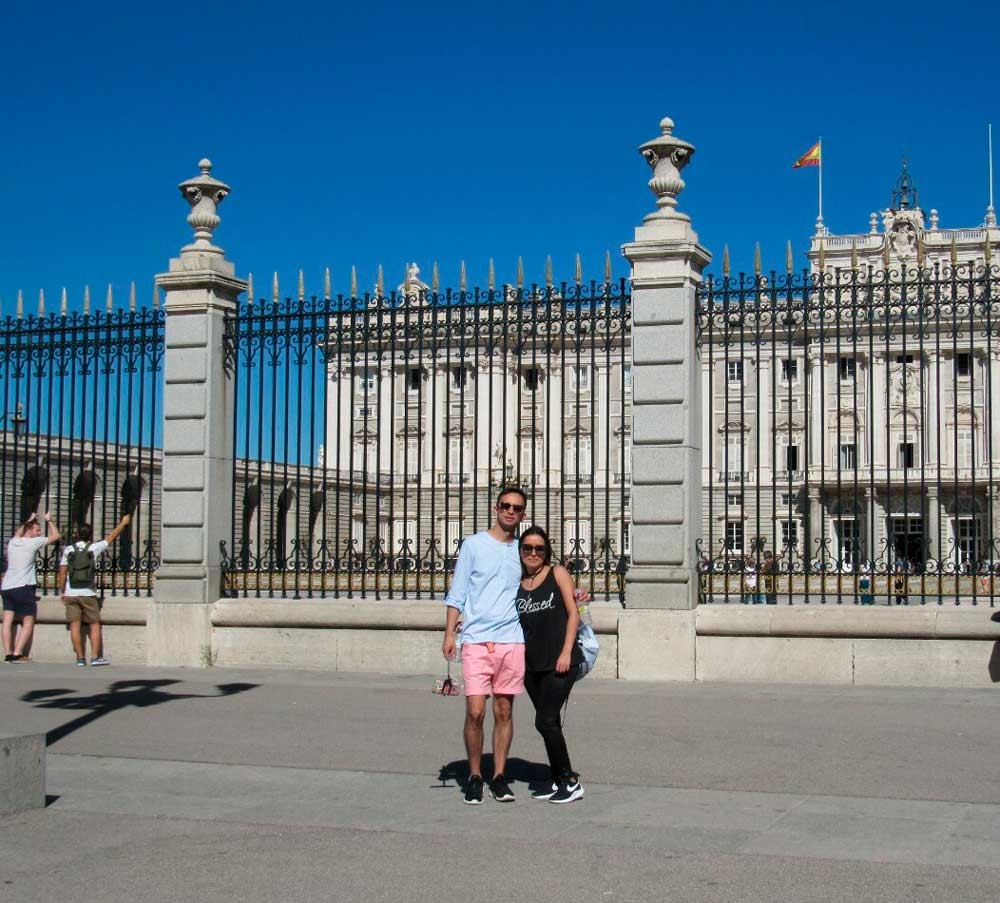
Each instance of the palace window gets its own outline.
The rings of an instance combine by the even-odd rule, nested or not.
[[[902,469],[911,469],[915,467],[915,444],[912,442],[901,442],[898,447],[898,467]]]
[[[972,366],[972,357],[970,353],[966,352],[960,352],[955,355],[955,374],[957,379],[967,379],[971,376]]]
[[[958,431],[956,435],[957,447],[956,462],[958,467],[969,468],[973,467],[974,449],[974,434],[972,430],[966,429]]]
[[[783,549],[798,547],[798,520],[783,520],[780,522],[781,530],[781,544]]]
[[[581,393],[588,392],[590,388],[590,367],[585,365],[570,365],[570,384],[571,388],[574,392]]]
[[[730,360],[726,362],[727,378],[727,382],[740,385],[743,381],[743,360]]]
[[[534,392],[538,390],[541,380],[541,373],[540,368],[534,367],[530,367],[523,370],[522,380],[524,390],[528,392]]]
[[[856,380],[856,358],[845,356],[841,356],[838,360],[838,369],[839,379],[844,382]]]
[[[726,550],[728,553],[736,555],[742,554],[743,548],[744,530],[744,526],[742,521],[735,520],[726,522],[726,532],[725,536]]]
[[[451,367],[450,374],[450,385],[453,392],[460,392],[468,387],[468,378],[469,372],[467,368],[462,366]]]
[[[799,470],[799,449],[798,445],[787,445],[785,448],[785,470],[792,472]]]
[[[840,470],[856,470],[857,464],[856,445],[853,443],[844,443],[839,446],[839,466]]]
[[[406,381],[406,392],[413,394],[419,393],[422,379],[421,368],[417,367],[407,368],[405,377]]]
[[[798,378],[798,360],[793,358],[788,358],[781,361],[781,380],[784,382],[795,382]]]
[[[743,497],[742,493],[727,493],[726,498],[727,507],[733,507],[738,508],[742,507],[743,501]]]

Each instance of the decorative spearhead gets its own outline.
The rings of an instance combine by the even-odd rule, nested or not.
[[[23,292],[19,289],[17,294],[16,311],[16,316],[18,320],[23,319],[24,309]]]
[[[83,297],[83,312],[86,316],[90,313],[91,301],[91,297],[89,285],[85,285]]]
[[[728,244],[724,245],[723,254],[722,270],[724,278],[728,278],[730,275],[730,258]]]
[[[819,243],[818,260],[818,267],[821,274],[826,270],[826,255],[825,242],[821,236]]]
[[[851,267],[852,271],[856,271],[858,268],[858,251],[856,238],[852,239],[851,262]]]
[[[761,250],[759,242],[755,243],[754,262],[754,275],[760,277],[762,265],[761,262]]]
[[[326,267],[324,271],[324,300],[329,300],[332,295],[332,285],[331,272],[329,267]]]
[[[305,296],[304,274],[302,268],[298,272],[298,299],[300,303],[304,302]]]
[[[129,301],[129,310],[134,312],[136,308],[136,296],[135,283],[133,280],[130,284]]]
[[[113,310],[113,287],[111,283],[109,283],[107,288],[106,299],[106,312],[110,314]]]
[[[251,306],[254,304],[255,295],[254,280],[252,272],[248,273],[247,293],[246,291],[247,299],[247,304]]]
[[[460,261],[459,286],[460,292],[465,293],[467,289],[466,264],[464,260]]]
[[[272,283],[272,302],[276,305],[279,301],[280,295],[279,278],[276,270],[273,274]]]
[[[152,298],[152,309],[156,311],[159,307],[160,301],[159,291],[155,281],[155,279],[153,283]]]
[[[786,246],[786,273],[791,274],[794,270],[794,258],[791,240],[788,240]]]
[[[950,258],[952,267],[957,267],[958,263],[957,237],[953,232],[952,237],[950,251]]]
[[[545,283],[548,288],[551,288],[553,284],[553,269],[551,256],[550,255],[546,257],[545,272]]]
[[[68,310],[68,300],[67,291],[64,286],[61,291],[60,308],[60,315],[63,317],[67,316]]]
[[[574,279],[576,285],[580,286],[582,282],[582,262],[580,253],[578,251],[575,256]]]
[[[606,284],[610,284],[612,280],[612,263],[610,250],[606,250],[604,276],[604,280]]]
[[[438,293],[440,289],[440,280],[439,267],[437,261],[435,260],[432,266],[432,282],[431,287],[434,294]]]
[[[45,300],[44,289],[39,289],[38,314],[39,318],[40,317],[44,316],[45,310]]]
[[[376,297],[380,298],[384,297],[384,272],[382,264],[379,264],[377,269],[376,290]]]
[[[358,285],[357,270],[355,265],[352,265],[351,271],[350,288],[350,295],[352,299],[356,299],[358,296]]]
[[[490,258],[488,265],[487,285],[489,291],[492,292],[495,290],[495,267],[493,258]]]
[[[524,269],[523,258],[519,256],[517,261],[516,272],[516,285],[518,289],[523,289],[524,283]]]

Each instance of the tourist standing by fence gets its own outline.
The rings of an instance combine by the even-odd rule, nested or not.
[[[7,547],[7,570],[0,585],[3,601],[2,637],[6,662],[22,663],[28,661],[35,622],[37,617],[37,599],[36,553],[47,545],[56,544],[62,537],[48,513],[44,515],[48,535],[44,535],[36,513],[32,513],[25,523],[18,528]],[[20,622],[21,628],[15,635],[15,622]]]

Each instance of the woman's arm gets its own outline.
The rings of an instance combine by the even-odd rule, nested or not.
[[[560,565],[556,565],[553,571],[567,614],[566,632],[562,649],[555,668],[557,673],[567,673],[571,666],[571,655],[576,639],[579,622],[579,610],[574,596],[575,586],[573,580],[568,571]]]

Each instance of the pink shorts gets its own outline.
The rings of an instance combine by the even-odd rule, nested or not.
[[[465,643],[462,647],[463,678],[466,696],[517,695],[523,692],[525,669],[524,643]]]

